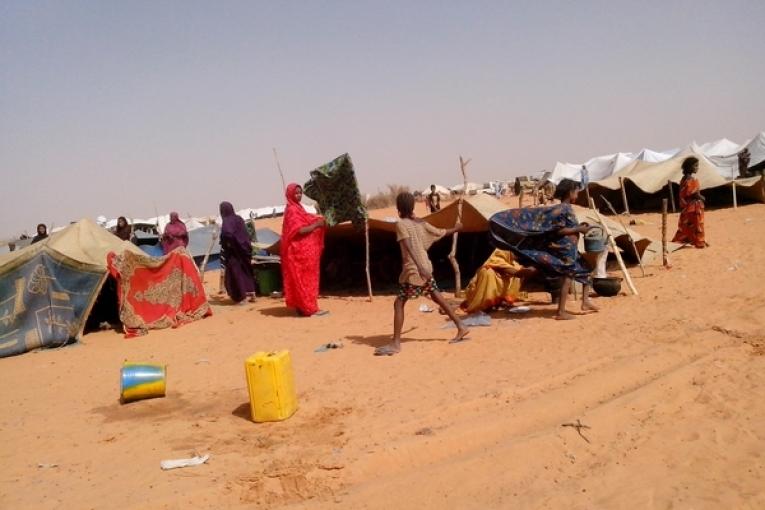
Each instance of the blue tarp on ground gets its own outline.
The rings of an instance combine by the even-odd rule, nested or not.
[[[53,347],[63,345],[79,335],[83,328],[89,311],[101,287],[105,272],[99,268],[80,263],[46,248],[32,251],[28,256],[18,258],[0,270],[0,357],[20,354],[39,347]]]

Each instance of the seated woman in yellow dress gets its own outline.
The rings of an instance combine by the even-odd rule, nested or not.
[[[526,299],[526,293],[521,291],[524,276],[530,276],[531,270],[525,269],[514,260],[513,254],[509,251],[496,249],[489,258],[477,272],[465,290],[465,299],[460,306],[466,313],[473,313],[479,311],[485,311],[501,305],[512,305],[516,302]]]

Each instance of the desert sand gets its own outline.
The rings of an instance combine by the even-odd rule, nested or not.
[[[10,509],[340,508],[361,509],[498,509],[515,508],[702,509],[765,508],[765,276],[765,204],[707,212],[708,250],[685,249],[671,255],[671,270],[654,261],[643,278],[636,267],[631,270],[641,295],[594,299],[602,311],[567,322],[554,321],[547,294],[531,294],[529,314],[494,313],[492,326],[472,329],[471,341],[451,346],[443,315],[416,311],[423,299],[408,305],[402,354],[388,358],[373,357],[373,348],[388,341],[391,332],[393,295],[376,296],[371,304],[363,298],[322,297],[320,303],[331,315],[297,319],[278,299],[264,298],[247,307],[215,304],[213,317],[173,330],[154,331],[138,339],[126,339],[114,332],[90,333],[77,345],[0,360],[0,507]],[[257,425],[250,421],[243,360],[258,350],[291,350],[300,407],[291,420]],[[167,363],[167,397],[120,405],[118,373],[124,360]],[[160,460],[192,456],[195,452],[213,455],[207,465],[161,472]],[[642,213],[637,230],[659,239],[660,215]],[[343,348],[316,354],[316,346],[342,340]],[[217,275],[208,273],[208,286],[217,291]],[[578,420],[589,428],[563,427]],[[672,232],[678,215],[670,215]]]

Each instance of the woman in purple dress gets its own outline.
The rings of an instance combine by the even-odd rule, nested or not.
[[[220,239],[221,249],[221,258],[225,273],[225,287],[228,294],[235,303],[242,303],[247,297],[251,303],[255,300],[255,283],[252,268],[252,245],[243,219],[236,214],[231,203],[223,201],[220,205],[220,214],[222,218],[222,226]]]

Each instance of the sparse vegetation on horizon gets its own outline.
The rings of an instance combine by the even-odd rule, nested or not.
[[[402,192],[408,192],[410,191],[409,187],[396,184],[389,184],[387,187],[387,191],[379,191],[375,194],[369,197],[366,202],[366,207],[369,209],[378,209],[390,207],[395,205],[397,195]]]

